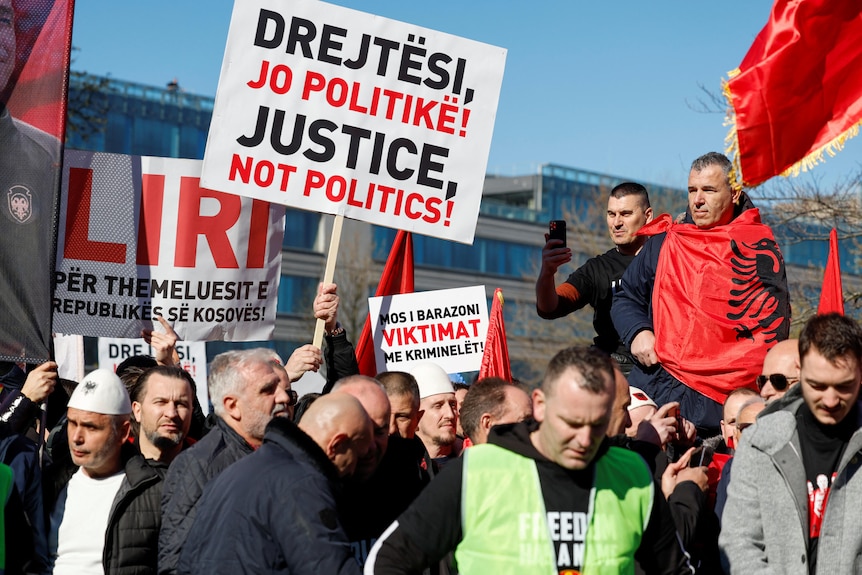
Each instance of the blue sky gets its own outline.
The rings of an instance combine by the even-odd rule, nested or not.
[[[516,2],[483,0],[437,0],[428,3],[411,0],[339,0],[332,3],[507,48],[508,56],[487,170],[501,174],[533,173],[541,163],[553,163],[612,174],[633,180],[685,187],[690,161],[704,152],[724,149],[724,114],[704,114],[691,109],[703,95],[701,85],[719,95],[721,78],[738,65],[768,17],[772,3],[766,0],[729,0],[719,3],[633,0]],[[151,85],[164,85],[175,77],[184,91],[215,96],[233,2],[229,0],[149,0],[140,3],[123,0],[76,0],[73,36],[73,69]],[[813,177],[827,184],[859,168],[862,157],[862,136],[850,142],[842,153],[814,170]]]

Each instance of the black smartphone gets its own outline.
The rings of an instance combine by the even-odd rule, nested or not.
[[[562,240],[563,244],[557,247],[566,247],[566,220],[553,220],[549,222],[549,239],[555,239]]]

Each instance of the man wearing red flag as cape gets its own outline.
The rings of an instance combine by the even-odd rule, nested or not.
[[[685,223],[675,225],[667,215],[641,229],[642,234],[652,236],[625,273],[612,305],[612,319],[623,341],[628,344],[637,361],[629,377],[630,384],[643,390],[660,405],[678,400],[683,417],[695,423],[701,436],[717,434],[724,398],[737,387],[756,387],[755,381],[768,348],[789,336],[790,308],[784,261],[769,227],[761,223],[759,213],[742,190],[731,183],[731,162],[722,154],[711,152],[693,161],[688,184],[689,200]]]

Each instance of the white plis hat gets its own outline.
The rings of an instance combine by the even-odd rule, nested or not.
[[[444,369],[438,365],[430,362],[425,362],[414,365],[409,371],[417,381],[421,399],[434,395],[446,393],[454,393],[454,387],[448,375]]]
[[[113,371],[106,369],[97,369],[86,376],[75,388],[68,403],[68,407],[105,415],[123,415],[132,413],[131,405],[128,393],[120,378]]]
[[[644,392],[640,389],[636,387],[630,386],[631,403],[628,408],[629,411],[647,405],[657,408],[657,404]]]

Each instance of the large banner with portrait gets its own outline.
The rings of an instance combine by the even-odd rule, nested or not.
[[[507,50],[315,0],[244,0],[235,2],[204,161],[202,183],[208,187],[312,211],[318,211],[464,243],[473,242]]]
[[[73,0],[0,0],[0,214],[0,300],[4,306],[0,318],[0,360],[34,363],[46,360],[50,357],[51,327],[51,285],[53,272],[57,198],[60,184],[60,162],[65,123],[65,108],[71,34]]]

